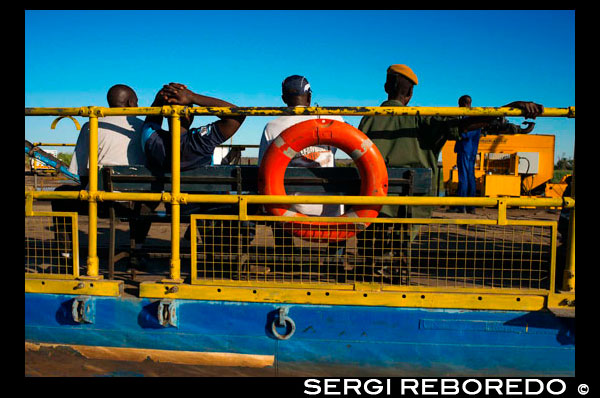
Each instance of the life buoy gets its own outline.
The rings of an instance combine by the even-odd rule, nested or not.
[[[388,188],[388,177],[386,165],[377,147],[361,131],[346,123],[329,119],[311,119],[294,125],[283,131],[270,145],[262,159],[258,175],[259,193],[266,195],[286,195],[284,184],[284,175],[289,162],[304,148],[315,145],[329,145],[341,149],[351,157],[357,166],[361,180],[360,196],[386,196]],[[339,241],[348,239],[367,227],[370,223],[351,223],[294,221],[285,223],[283,227],[294,235],[312,241]],[[341,217],[361,217],[374,218],[378,216],[381,205],[357,205],[345,212]],[[303,214],[289,210],[289,205],[265,204],[267,211],[276,216],[307,217]]]

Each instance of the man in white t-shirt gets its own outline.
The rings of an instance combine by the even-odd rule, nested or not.
[[[324,145],[307,147],[298,153],[290,162],[288,166],[293,167],[335,167],[335,153],[337,148]],[[311,103],[311,95],[312,91],[309,83],[305,77],[297,75],[293,75],[286,78],[282,84],[282,99],[288,107],[308,107]],[[285,130],[298,123],[320,117],[316,115],[296,115],[292,116],[281,116],[271,121],[265,126],[261,140],[258,158],[259,165],[271,142]],[[343,212],[343,205],[300,204],[290,205],[290,210],[311,216],[340,216]],[[328,115],[324,118],[345,122],[343,117],[336,115]],[[301,195],[298,193],[289,192],[294,195]]]
[[[310,107],[312,90],[308,81],[304,76],[293,75],[286,78],[282,84],[282,100],[289,107]],[[298,153],[290,162],[288,166],[295,167],[335,167],[335,153],[337,148],[325,145],[307,147]],[[265,126],[261,140],[258,159],[259,165],[271,142],[285,130],[293,125],[307,120],[320,118],[316,115],[295,115],[293,116],[281,116],[271,121]],[[325,216],[329,217],[338,216],[343,213],[343,205],[301,204],[292,204],[289,209],[310,216]],[[283,232],[281,228],[273,225],[273,233],[275,240],[276,252],[293,245],[292,237]],[[322,118],[331,119],[344,122],[343,117],[336,115],[328,115]],[[341,244],[334,244],[330,247],[337,251],[339,256],[342,252]],[[294,196],[303,194],[287,191]]]
[[[145,165],[145,157],[140,144],[140,137],[143,120],[133,116],[111,116],[98,119],[98,166],[123,165]],[[68,171],[81,176],[88,176],[89,162],[89,123],[85,123],[81,128],[72,159]],[[138,99],[135,91],[126,85],[118,84],[109,89],[107,96],[109,107],[138,107]]]
[[[145,165],[145,157],[140,144],[143,120],[133,116],[110,116],[98,119],[98,166],[127,165]],[[54,191],[77,191],[86,189],[89,179],[89,122],[83,125],[79,134],[73,156],[69,166],[69,171],[80,176],[81,186],[65,185],[57,187]],[[107,100],[109,107],[138,107],[138,99],[134,89],[120,83],[111,87],[107,93]],[[76,200],[51,200],[52,211],[76,211],[81,214],[88,214],[88,202]],[[152,223],[145,221],[139,221],[130,224],[137,248],[142,246]],[[70,237],[65,240],[65,230],[69,229],[66,222],[55,220],[55,232],[57,241],[64,241],[63,245],[70,246]],[[135,206],[146,206],[152,210],[158,206],[159,202],[137,202]],[[98,214],[104,216],[108,208],[101,202],[98,208]],[[121,202],[116,202],[118,208],[126,205]]]

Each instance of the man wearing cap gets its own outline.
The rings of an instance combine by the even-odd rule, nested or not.
[[[311,105],[311,98],[312,90],[306,77],[298,75],[293,75],[286,78],[282,83],[282,100],[289,107],[307,107]],[[325,145],[306,147],[301,151],[290,161],[289,166],[296,167],[335,167],[335,155],[337,148]],[[275,119],[266,124],[261,139],[258,158],[259,165],[270,144],[286,129],[298,123],[320,117],[316,115],[295,115],[291,116],[282,116]],[[299,204],[291,204],[290,210],[311,216],[323,216],[332,217],[341,215],[343,211],[343,205]],[[276,235],[276,246],[288,246],[291,242],[284,243],[278,228],[273,228]],[[324,118],[345,122],[343,117],[336,115],[328,115]],[[300,195],[300,193],[288,192],[293,195]]]
[[[475,117],[465,118],[415,115],[403,116],[366,116],[362,118],[358,128],[370,138],[380,151],[388,167],[430,168],[432,172],[431,196],[437,196],[438,192],[437,185],[439,171],[437,165],[438,157],[443,146],[448,139],[461,140],[461,133],[483,128],[497,118],[493,117]],[[380,105],[386,107],[396,106],[400,107],[407,106],[412,97],[414,86],[418,84],[418,78],[409,66],[399,64],[389,66],[387,70],[387,76],[384,88],[389,98]],[[433,208],[429,206],[414,206],[412,207],[383,205],[380,211],[380,216],[387,217],[400,217],[427,218],[431,216]],[[517,101],[503,106],[522,109],[525,118],[534,118],[543,112],[543,106],[532,102]],[[414,238],[418,229],[413,227],[410,238]],[[383,224],[372,224],[370,228],[374,228]]]
[[[312,90],[308,81],[304,76],[293,75],[286,78],[282,84],[282,100],[289,107],[310,107]],[[306,147],[290,161],[289,166],[296,167],[335,167],[335,155],[337,148],[325,145]],[[265,126],[261,140],[258,158],[259,164],[272,141],[288,128],[298,123],[320,117],[316,115],[296,115],[292,116],[281,116],[271,121]],[[292,204],[290,210],[313,216],[339,216],[343,211],[343,206],[338,205],[304,204]],[[324,118],[345,122],[343,117],[336,115],[328,115]]]

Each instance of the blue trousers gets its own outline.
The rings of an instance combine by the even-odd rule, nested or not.
[[[463,197],[476,197],[476,182],[474,170],[475,162],[475,156],[461,153],[457,153],[458,182],[458,196]],[[473,209],[472,205],[465,208],[468,209]]]

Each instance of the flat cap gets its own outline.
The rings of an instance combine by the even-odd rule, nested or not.
[[[418,84],[418,80],[416,75],[412,70],[412,69],[405,65],[401,64],[395,64],[388,67],[387,72],[388,74],[393,73],[401,74],[407,78],[411,81],[416,85]]]

